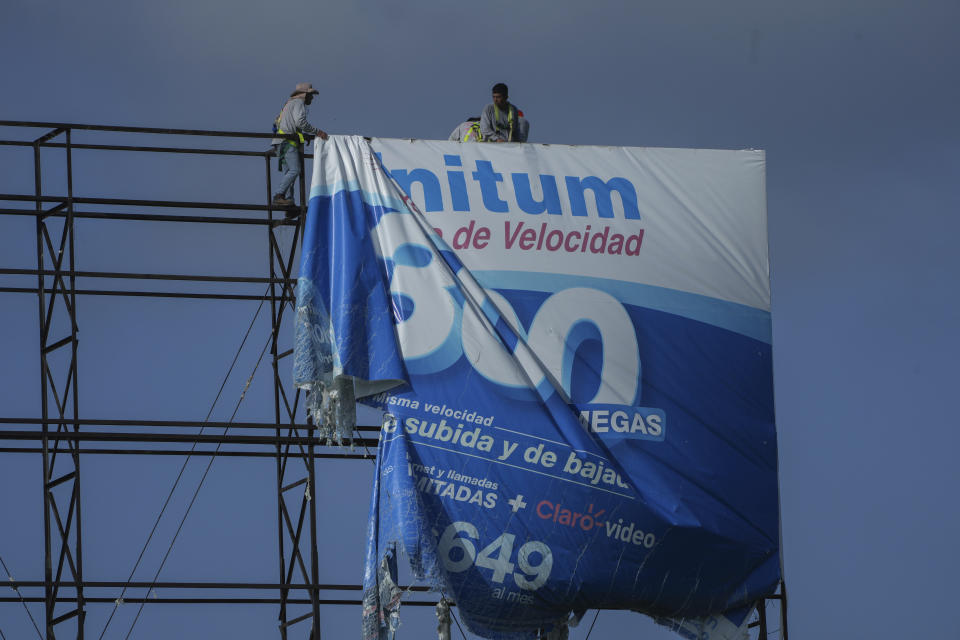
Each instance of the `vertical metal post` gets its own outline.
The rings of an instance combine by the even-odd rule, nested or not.
[[[72,169],[72,130],[66,129],[67,196],[67,210],[66,227],[69,231],[69,289],[72,314],[71,323],[71,366],[73,413],[73,429],[76,434],[80,431],[79,414],[78,347],[77,299],[76,295],[75,230]],[[73,482],[76,497],[75,508],[75,519],[76,572],[75,585],[79,613],[77,640],[84,640],[85,606],[83,591],[83,572],[80,466],[80,443],[78,438],[73,449],[73,457],[75,473]]]
[[[289,586],[281,586],[280,625],[281,637],[286,640],[288,628],[300,622],[312,620],[312,635],[319,638],[319,574],[315,525],[316,517],[312,493],[314,489],[313,446],[298,446],[294,452],[289,444],[277,447],[278,542],[282,585],[290,585],[296,569],[308,587],[311,606],[310,613],[292,617],[288,607]],[[268,209],[268,233],[271,283],[270,294],[272,331],[271,348],[274,379],[274,410],[278,436],[286,435],[297,436],[296,417],[301,391],[296,391],[291,405],[285,388],[289,382],[281,379],[279,362],[292,354],[292,349],[282,351],[280,347],[280,334],[285,312],[295,310],[293,289],[290,285],[305,202],[305,187],[301,171],[301,208],[293,226],[292,242],[288,252],[281,249],[276,230],[290,226],[288,219],[274,219],[272,207]],[[309,570],[301,550],[305,523],[308,528],[311,549]],[[287,481],[301,466],[289,462],[302,459],[306,467],[306,476]],[[288,499],[289,494],[300,496],[298,512],[290,510],[297,502]],[[304,160],[302,144],[298,149],[302,169]],[[268,163],[267,170],[268,193],[272,190]],[[298,513],[296,521],[290,513]],[[284,430],[280,425],[288,425]]]
[[[759,627],[758,640],[767,640],[768,638],[766,618],[766,599],[762,599],[758,604],[757,607],[759,619]]]
[[[268,246],[269,270],[271,282],[269,286],[272,329],[271,349],[274,389],[274,410],[277,438],[281,437],[281,396],[277,387],[279,379],[278,360],[278,332],[277,315],[276,274],[275,262],[277,257],[273,240],[273,223],[271,157],[266,155],[266,182],[268,209],[268,219],[271,223],[268,227]],[[279,583],[287,583],[284,544],[284,510],[283,479],[284,475],[283,448],[278,442],[276,449],[278,549],[279,557]],[[279,629],[282,640],[287,640],[287,600],[290,589],[281,587],[280,592]]]
[[[300,204],[300,215],[303,216],[306,212],[307,205],[306,196],[306,191],[305,187],[306,183],[305,149],[306,143],[305,143],[298,146],[299,159],[301,170],[299,178]],[[315,144],[315,150],[316,148],[316,141]]]
[[[72,169],[72,141],[69,129],[58,128],[34,141],[35,197],[37,215],[38,281],[40,340],[44,524],[45,592],[45,626],[48,639],[55,639],[55,626],[77,617],[77,639],[82,640],[84,635],[85,605],[83,596],[79,445],[75,439],[61,440],[71,425],[75,434],[80,431],[77,376],[77,338],[74,223]],[[49,211],[43,210],[43,190],[41,166],[41,146],[46,142],[66,131],[67,169],[67,199]],[[63,348],[70,345],[65,381],[59,389],[49,355]],[[72,468],[55,477],[57,456],[62,444],[69,448]],[[63,209],[65,214],[58,242],[54,242],[48,222],[49,215]],[[68,336],[52,340],[50,335],[56,319],[65,313],[70,332]],[[62,513],[54,490],[64,484],[63,495],[68,495],[66,510]],[[74,607],[58,615],[55,609],[58,601],[71,603]],[[55,527],[59,542],[55,550],[51,533]],[[73,590],[73,597],[61,595],[61,588]],[[56,407],[56,415],[51,416],[50,399]],[[58,425],[55,434],[50,432],[50,423]],[[64,279],[65,258],[70,274]],[[57,314],[58,300],[64,311]],[[64,580],[65,566],[71,575]],[[45,270],[48,257],[52,268]]]
[[[301,242],[303,238],[302,234],[304,230],[306,213],[308,204],[306,198],[307,193],[305,187],[306,183],[305,148],[306,144],[301,144],[298,149],[301,171],[299,188],[300,194],[300,209],[298,217],[299,223],[299,238]],[[315,140],[314,145],[314,150],[316,151],[317,142]],[[296,238],[293,243],[296,247]]]
[[[310,498],[310,533],[311,555],[311,580],[312,586],[310,591],[313,619],[313,628],[310,640],[320,640],[321,636],[320,629],[319,600],[319,561],[316,525],[317,521],[316,500]],[[308,454],[307,461],[309,482],[308,487],[312,495],[316,490],[315,457],[314,459],[316,427],[310,419]]]
[[[43,515],[44,523],[44,577],[45,629],[48,640],[54,639],[52,620],[54,605],[53,599],[50,516],[47,504],[48,496],[47,481],[49,477],[49,435],[46,367],[45,290],[43,234],[45,222],[42,216],[42,183],[40,149],[40,140],[34,142],[34,169],[35,195],[38,273],[39,326],[40,330],[40,378],[42,433]]]
[[[787,594],[785,585],[785,581],[781,580],[780,587],[781,592],[780,596],[781,618],[781,635],[783,640],[788,640],[787,604]]]
[[[311,584],[310,595],[313,617],[313,627],[310,640],[320,640],[319,590],[317,586],[319,582],[319,560],[316,525],[317,521],[316,504],[315,499],[310,499],[310,522],[311,568]],[[299,230],[301,235],[305,227],[305,219],[308,205],[306,187],[305,144],[299,146],[301,172],[300,179],[300,215],[298,219]],[[311,493],[307,498],[312,498],[316,491],[315,457],[314,459],[316,426],[310,418],[309,423],[309,439],[307,463],[308,467],[308,489]],[[316,154],[319,137],[315,137],[314,142],[314,156]],[[292,246],[296,247],[296,235]]]

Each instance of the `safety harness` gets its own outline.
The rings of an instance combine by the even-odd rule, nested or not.
[[[473,122],[467,129],[463,136],[461,141],[465,142],[470,141],[483,142],[483,137],[481,131],[479,122]]]
[[[508,109],[508,115],[507,117],[509,130],[509,134],[506,141],[515,141],[514,138],[515,114],[517,110],[515,106],[511,104]],[[500,131],[499,119],[500,113],[498,107],[494,103],[494,124],[499,134]]]
[[[285,138],[277,148],[278,164],[278,170],[284,171],[285,159],[285,153],[287,145],[291,145],[295,148],[298,147],[298,143]],[[283,135],[287,135],[288,132],[283,131],[280,127],[280,123],[282,118],[284,109],[289,103],[291,99],[288,99],[274,121],[273,129],[275,134]],[[305,139],[302,133],[298,131],[296,134],[299,140],[299,144],[305,144]]]

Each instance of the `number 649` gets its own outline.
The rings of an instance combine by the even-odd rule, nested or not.
[[[451,572],[464,572],[473,565],[493,571],[492,581],[500,583],[504,582],[506,576],[511,575],[518,588],[532,591],[541,587],[548,580],[552,567],[553,559],[551,549],[541,541],[529,541],[519,547],[516,558],[516,565],[520,571],[514,572],[515,565],[511,560],[515,538],[515,534],[503,533],[477,553],[475,544],[471,540],[479,540],[479,533],[476,527],[469,522],[458,521],[448,525],[439,541],[440,556],[445,568]],[[530,561],[538,557],[540,561],[534,564]]]

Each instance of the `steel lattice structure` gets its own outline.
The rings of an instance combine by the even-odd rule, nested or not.
[[[36,287],[1,286],[0,295],[33,294],[38,302],[40,416],[0,416],[0,455],[31,454],[42,458],[44,574],[41,579],[9,581],[16,595],[0,597],[0,603],[44,603],[43,637],[84,639],[87,603],[115,602],[114,598],[87,595],[86,590],[108,588],[162,588],[168,591],[214,589],[214,597],[123,598],[131,603],[230,604],[270,604],[278,607],[279,637],[319,637],[321,606],[362,604],[359,597],[329,597],[362,590],[360,584],[324,584],[319,581],[320,558],[316,506],[309,489],[316,486],[317,460],[370,459],[370,453],[351,453],[323,445],[312,422],[296,422],[302,391],[291,392],[280,372],[280,363],[293,354],[281,335],[281,323],[294,310],[295,258],[305,208],[285,210],[271,206],[271,152],[240,149],[76,143],[74,132],[133,134],[154,138],[194,136],[206,139],[262,142],[273,134],[12,121],[0,121],[0,126],[27,133],[43,132],[32,139],[2,139],[0,146],[17,147],[32,155],[34,193],[0,193],[0,215],[33,217],[36,224],[36,269],[0,267],[0,276],[36,277]],[[278,581],[267,583],[208,581],[187,582],[93,581],[84,579],[81,486],[82,460],[91,455],[273,458],[276,466]],[[176,432],[177,428],[198,427],[197,421],[95,419],[82,414],[78,380],[78,296],[114,296],[222,300],[254,300],[269,303],[271,330],[269,349],[273,382],[273,422],[203,422],[204,427],[224,428],[223,435]],[[197,275],[76,270],[74,225],[79,218],[181,224],[256,225],[266,229],[269,272],[260,277]],[[264,204],[82,197],[74,195],[74,155],[76,150],[239,157],[264,164]],[[241,283],[266,285],[265,294],[173,292],[148,289],[78,288],[77,278],[135,282],[146,288],[152,282]],[[65,161],[66,195],[53,195],[45,189],[42,150],[63,150]],[[787,639],[785,590],[783,585],[768,600],[780,618],[780,636]],[[752,626],[758,638],[768,638],[767,606],[758,606]],[[356,444],[376,448],[378,427],[360,427]],[[293,227],[294,243],[283,249],[276,232]],[[251,590],[277,592],[274,598],[243,596]],[[141,212],[141,208],[192,211],[188,214]],[[406,605],[435,607],[436,600],[407,600]],[[289,605],[309,605],[308,613],[292,616]],[[300,204],[307,201],[303,174],[298,183]],[[18,589],[43,589],[43,597],[24,595]],[[263,434],[228,434],[230,427]],[[199,444],[217,445],[215,449],[193,450]],[[97,206],[130,210],[94,211]],[[310,157],[300,145],[300,161]],[[426,592],[427,587],[410,587],[411,592]]]

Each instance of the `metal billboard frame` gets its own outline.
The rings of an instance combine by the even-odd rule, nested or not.
[[[371,454],[350,453],[324,445],[313,422],[296,423],[296,415],[302,399],[300,389],[290,395],[279,371],[280,362],[294,351],[282,348],[279,334],[284,315],[294,310],[294,261],[306,208],[305,170],[298,181],[300,207],[288,209],[272,206],[271,151],[191,147],[76,143],[74,132],[109,133],[227,139],[233,142],[270,140],[275,134],[0,120],[1,128],[44,132],[28,140],[0,139],[0,145],[32,152],[34,193],[0,193],[0,215],[34,217],[36,224],[37,269],[0,268],[0,276],[37,277],[36,287],[0,286],[0,293],[37,295],[41,401],[40,416],[0,416],[0,455],[29,454],[42,456],[44,574],[42,580],[9,580],[15,595],[0,597],[0,603],[44,602],[43,638],[74,636],[83,640],[87,603],[115,603],[115,598],[88,596],[84,590],[100,588],[163,588],[169,590],[276,591],[278,596],[123,598],[128,603],[226,604],[272,604],[278,606],[278,631],[283,640],[296,631],[299,637],[319,638],[321,606],[361,604],[361,598],[325,597],[327,592],[360,592],[361,584],[320,584],[316,504],[309,489],[315,485],[316,460],[372,458]],[[278,582],[268,583],[208,581],[196,582],[91,581],[84,579],[81,506],[81,458],[90,455],[138,455],[275,458],[276,468]],[[224,435],[177,434],[166,431],[83,431],[82,426],[175,428],[201,426],[196,421],[98,419],[81,415],[78,379],[78,295],[196,299],[259,300],[270,303],[271,329],[270,353],[273,376],[273,422],[203,422],[204,426],[225,428]],[[84,271],[76,269],[74,232],[77,219],[152,221],[186,224],[258,225],[266,228],[269,273],[263,277]],[[264,163],[265,204],[81,197],[74,194],[74,152],[80,150],[246,157]],[[137,281],[143,288],[156,281],[266,284],[264,295],[113,289],[78,289],[76,278]],[[759,605],[750,626],[762,640],[769,638],[767,604],[778,609],[781,637],[787,639],[787,600],[784,582]],[[52,195],[44,189],[42,149],[63,149],[66,162],[66,195]],[[376,448],[379,427],[358,427],[357,444]],[[276,232],[293,226],[295,239],[290,248],[283,251]],[[201,211],[206,215],[136,212],[138,207]],[[227,435],[229,427],[263,431],[264,435]],[[438,602],[421,597],[405,601],[406,606],[435,606]],[[290,618],[287,606],[309,605],[309,613]],[[176,449],[176,445],[217,444],[215,450]],[[43,597],[22,595],[20,588],[43,588]],[[95,207],[129,207],[133,211],[95,211]],[[54,334],[54,324],[70,326],[68,333]],[[427,587],[404,587],[417,595],[428,591]],[[301,167],[309,155],[298,145]],[[55,362],[51,354],[68,354]]]

